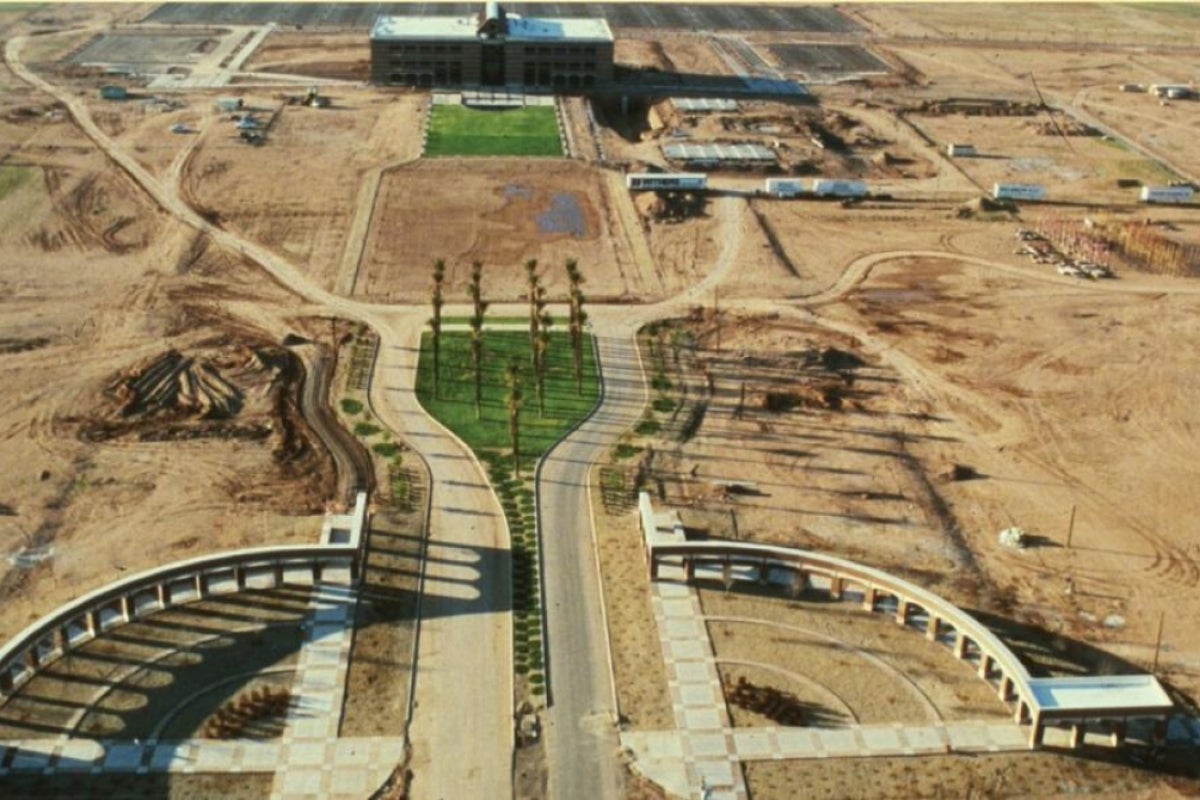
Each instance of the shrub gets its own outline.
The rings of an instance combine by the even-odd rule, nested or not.
[[[372,450],[382,456],[389,458],[395,456],[400,450],[400,446],[391,442],[382,442],[373,444]]]
[[[363,404],[359,401],[351,398],[345,398],[341,400],[341,408],[344,413],[348,415],[356,415],[362,412],[363,408]]]
[[[380,433],[382,429],[380,427],[368,422],[360,422],[355,424],[354,430],[355,435],[364,438],[370,437]]]

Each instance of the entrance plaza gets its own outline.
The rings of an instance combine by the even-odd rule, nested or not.
[[[667,666],[676,730],[622,733],[622,743],[636,754],[638,766],[647,776],[679,794],[707,790],[713,798],[743,798],[746,794],[738,761],[1016,751],[1048,746],[1078,748],[1086,742],[1120,747],[1131,736],[1155,745],[1166,741],[1169,731],[1176,737],[1198,739],[1194,721],[1175,718],[1176,708],[1156,677],[1147,674],[1033,679],[1011,650],[983,625],[949,602],[905,581],[869,567],[807,551],[727,541],[687,542],[677,512],[656,513],[647,493],[640,494],[639,510],[654,613]],[[959,721],[928,725],[856,725],[839,728],[732,728],[704,617],[693,586],[698,581],[778,585],[795,594],[808,589],[826,593],[831,599],[861,603],[863,610],[891,615],[897,624],[923,634],[931,643],[947,645],[957,659],[968,662],[1013,710],[1013,722]]]

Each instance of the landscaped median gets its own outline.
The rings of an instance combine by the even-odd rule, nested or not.
[[[569,335],[565,332],[551,334],[546,357],[545,408],[540,412],[531,360],[529,334],[524,331],[485,330],[483,337],[482,402],[478,418],[474,398],[474,378],[468,333],[442,332],[440,348],[441,376],[436,399],[434,395],[431,335],[422,338],[417,384],[418,398],[431,415],[461,438],[483,463],[506,516],[512,542],[514,659],[516,704],[545,693],[545,681],[539,574],[539,552],[534,479],[537,462],[552,446],[593,410],[600,392],[591,338],[584,339],[582,391],[577,391]],[[519,365],[524,400],[519,413],[520,451],[520,475],[514,476],[509,426],[507,369],[514,362]]]

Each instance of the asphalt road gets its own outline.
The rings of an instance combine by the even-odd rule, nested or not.
[[[549,668],[550,700],[546,727],[550,797],[613,800],[619,796],[619,778],[614,767],[619,746],[611,663],[594,545],[592,512],[588,489],[591,468],[620,434],[637,422],[647,396],[633,338],[626,335],[598,337],[599,360],[603,368],[603,402],[594,415],[545,457],[539,475],[539,515],[545,579],[546,645]]]

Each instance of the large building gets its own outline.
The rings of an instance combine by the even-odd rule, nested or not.
[[[531,90],[588,91],[606,87],[613,79],[613,37],[606,20],[589,18],[535,19],[508,13],[493,0],[475,17],[378,17],[370,33],[372,83],[429,87],[518,87]]]

